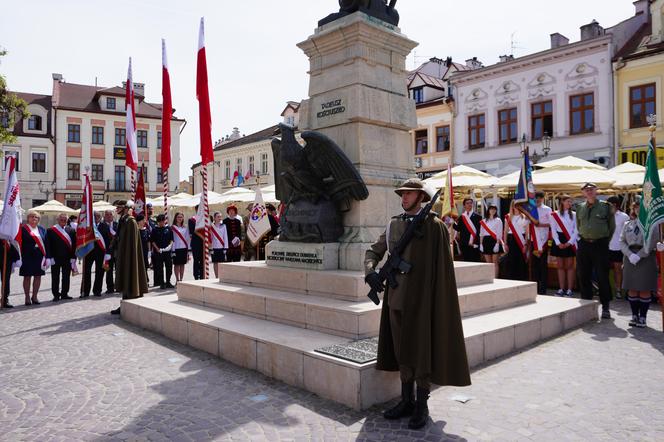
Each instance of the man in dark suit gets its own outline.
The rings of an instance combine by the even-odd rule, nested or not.
[[[112,244],[118,230],[118,223],[114,221],[114,215],[112,210],[106,210],[104,214],[104,220],[98,226],[98,230],[102,237],[106,248],[106,254],[111,256],[108,260],[108,268],[106,272],[106,294],[111,294],[115,292],[114,281],[114,277],[115,259],[113,251]]]
[[[76,260],[75,252],[76,240],[76,236],[75,231],[67,226],[68,217],[63,213],[58,215],[57,224],[50,228],[46,234],[46,238],[48,257],[51,261],[51,276],[53,300],[54,302],[67,299],[73,299],[68,294],[70,286],[70,278],[72,270]]]
[[[204,248],[204,238],[200,232],[196,232],[196,223],[199,215],[197,215],[190,218],[188,222],[188,226],[191,239],[191,250],[193,258],[193,275],[196,280],[203,279],[204,277],[204,258],[203,254]],[[198,206],[195,207],[198,213]]]
[[[459,233],[461,253],[464,261],[473,262],[481,262],[481,257],[479,248],[480,242],[479,236],[481,216],[473,211],[474,201],[470,198],[463,199],[463,213],[459,216],[454,225],[454,229]]]
[[[85,256],[83,263],[83,279],[81,289],[81,297],[89,297],[91,289],[94,296],[99,297],[101,296],[104,273],[103,265],[106,246],[103,238],[97,238],[94,244],[94,248]],[[101,221],[101,214],[98,212],[94,212],[95,225],[99,228]],[[94,286],[92,284],[92,268],[94,264],[95,270]]]
[[[15,266],[20,266],[20,257],[17,249],[6,240],[0,240],[0,278],[2,278],[2,292],[0,298],[0,308],[7,309],[14,307],[9,303],[10,283],[11,275],[12,271]],[[5,260],[5,255],[6,257],[6,263]]]

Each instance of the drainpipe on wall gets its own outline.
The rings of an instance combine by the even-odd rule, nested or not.
[[[618,77],[618,71],[626,65],[621,58],[615,63],[615,67],[612,71],[613,101],[614,99],[613,107],[614,111],[613,120],[613,129],[612,134],[613,138],[611,146],[611,150],[614,166],[618,165],[618,148],[617,144],[620,139],[620,128],[619,119],[621,114],[620,110],[623,104],[619,102]]]
[[[53,155],[54,159],[53,160],[53,175],[54,177],[53,182],[55,183],[53,187],[53,199],[56,200],[57,198],[57,123],[57,107],[52,107],[53,116],[52,123],[52,130],[53,134],[52,141],[54,146]]]

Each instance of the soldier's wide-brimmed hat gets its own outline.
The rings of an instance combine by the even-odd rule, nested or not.
[[[134,205],[133,201],[129,200],[117,200],[112,204],[117,208],[132,208],[135,206]]]
[[[415,178],[412,178],[405,181],[400,187],[395,190],[395,193],[401,197],[402,191],[419,191],[423,193],[424,197],[423,202],[427,202],[431,200],[431,195],[425,187],[424,183],[419,179]]]
[[[595,188],[595,189],[599,187],[594,183],[592,182],[587,182],[580,188],[583,190]]]

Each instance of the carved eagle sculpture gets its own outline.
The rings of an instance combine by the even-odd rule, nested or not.
[[[297,142],[293,128],[284,124],[280,124],[281,139],[275,137],[271,143],[274,159],[276,197],[281,201],[287,204],[303,199],[315,204],[321,200],[330,200],[335,202],[340,211],[349,211],[351,199],[362,200],[368,198],[368,190],[357,170],[337,144],[333,140],[319,132],[309,131],[302,132],[301,136],[306,142],[304,147]]]

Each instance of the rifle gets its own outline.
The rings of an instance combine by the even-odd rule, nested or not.
[[[398,287],[398,283],[395,277],[396,272],[403,274],[408,274],[412,268],[412,265],[401,258],[404,251],[414,236],[422,237],[421,226],[438,199],[442,189],[435,194],[427,204],[412,220],[392,251],[389,254],[385,263],[378,272],[381,284],[387,283],[391,289]],[[372,288],[367,296],[378,306],[380,302],[377,291]],[[389,241],[388,237],[385,241]]]

